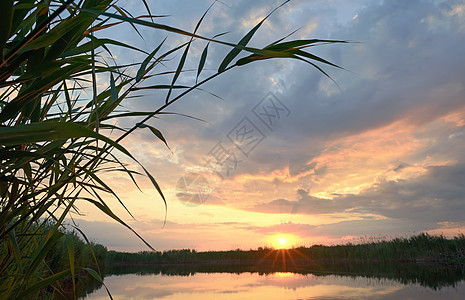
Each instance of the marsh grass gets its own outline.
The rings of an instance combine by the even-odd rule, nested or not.
[[[104,273],[106,256],[108,251],[106,247],[100,244],[90,241],[84,240],[79,232],[70,230],[63,232],[64,236],[54,246],[53,250],[48,252],[44,260],[50,272],[55,273],[59,273],[69,268],[69,252],[73,250],[74,261],[75,265],[81,268],[86,268],[96,270],[101,274]],[[86,285],[95,286],[101,286],[101,283],[83,270],[76,270],[73,277],[66,277],[62,278],[55,283],[59,286],[59,290],[55,291],[52,286],[44,288],[39,292],[46,298],[48,297],[62,299],[73,298],[75,289],[78,292],[84,290]],[[69,248],[70,241],[72,241],[72,249]],[[49,228],[45,228],[44,232],[48,232]],[[75,295],[80,298],[80,292]],[[53,225],[51,223],[49,227]]]
[[[372,240],[368,242],[363,239],[357,244],[350,243],[330,246],[324,245],[315,245],[308,247],[296,247],[289,249],[276,249],[264,247],[248,250],[210,251],[198,252],[192,249],[172,250],[161,252],[153,252],[147,251],[136,253],[109,251],[107,255],[107,265],[156,264],[210,263],[226,264],[235,262],[272,263],[281,263],[284,258],[289,266],[295,261],[330,265],[348,262],[353,263],[394,263],[398,264],[403,262],[450,265],[465,265],[465,258],[462,254],[465,250],[465,235],[460,235],[449,239],[442,235],[430,235],[425,232],[411,237],[397,238],[386,240]]]
[[[51,289],[56,293],[60,293],[59,279],[71,278],[75,289],[76,273],[86,272],[102,283],[102,275],[98,268],[86,268],[74,253],[78,247],[76,240],[60,231],[65,221],[75,214],[79,214],[79,203],[87,201],[108,216],[131,230],[143,240],[149,249],[154,249],[115,213],[104,200],[113,197],[125,208],[124,202],[113,190],[103,175],[109,172],[118,172],[127,176],[137,187],[136,176],[146,175],[166,205],[166,200],[155,178],[141,164],[137,170],[130,169],[127,161],[122,161],[121,156],[138,165],[137,160],[120,142],[136,130],[148,130],[163,143],[168,145],[161,131],[146,122],[166,113],[166,108],[225,72],[257,61],[279,58],[295,59],[306,63],[329,77],[320,65],[338,67],[330,62],[308,52],[312,47],[323,44],[345,42],[319,39],[293,40],[281,38],[261,48],[249,47],[248,44],[274,10],[254,27],[238,42],[225,41],[222,32],[212,37],[200,35],[201,25],[209,10],[199,19],[192,31],[165,25],[162,17],[152,14],[146,1],[140,0],[147,11],[144,16],[134,16],[114,0],[1,0],[0,5],[0,287],[0,299],[39,297],[44,289]],[[174,47],[167,46],[166,39],[158,41],[153,49],[146,51],[107,37],[104,30],[116,30],[123,24],[129,24],[138,36],[140,26],[165,33],[167,37],[173,35],[187,38],[187,42]],[[163,100],[163,104],[148,111],[130,111],[132,98],[149,92],[151,96]],[[230,47],[230,52],[218,62],[216,71],[207,75],[204,69],[210,48],[217,45]],[[113,57],[112,51],[116,46],[129,53],[136,52],[144,57],[138,64],[125,65]],[[197,59],[196,79],[189,85],[178,85],[179,80],[185,75],[186,61]],[[55,272],[46,258],[60,245],[60,259],[67,260],[68,267]],[[114,121],[123,119],[136,120],[130,128],[118,127]],[[88,258],[98,266],[96,249],[87,241],[89,248]],[[193,43],[205,49],[199,59],[192,54]],[[99,80],[106,80],[106,89],[98,85]],[[173,70],[164,69],[176,60]],[[121,105],[124,100],[126,109]]]

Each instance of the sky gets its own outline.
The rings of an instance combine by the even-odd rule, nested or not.
[[[201,250],[247,249],[261,247],[295,246],[352,242],[411,235],[420,232],[435,234],[456,235],[465,231],[465,62],[465,1],[461,0],[326,0],[294,0],[277,10],[262,26],[250,42],[251,46],[262,47],[297,30],[289,39],[315,38],[345,40],[352,43],[324,45],[310,49],[314,53],[338,65],[344,69],[321,65],[333,81],[306,63],[284,59],[259,62],[232,70],[209,82],[171,106],[167,111],[193,116],[164,115],[148,123],[160,130],[167,140],[170,150],[148,130],[140,130],[123,141],[123,145],[144,165],[157,180],[167,199],[166,224],[164,203],[146,176],[137,178],[142,192],[124,175],[112,173],[105,177],[134,216],[130,217],[116,200],[107,198],[113,210],[157,250],[190,248]],[[199,30],[199,34],[210,37],[226,31],[221,40],[237,42],[281,1],[223,0],[215,3]],[[120,251],[142,251],[148,249],[136,236],[86,203],[79,206],[83,215],[73,215],[74,220],[90,239]],[[147,1],[155,15],[168,15],[161,22],[191,31],[212,1]],[[118,31],[104,32],[129,44],[149,50],[155,48],[168,34],[141,27],[142,40],[131,28],[121,27]],[[142,91],[122,105],[125,110],[154,110],[165,101],[166,92]],[[211,75],[230,49],[214,44],[209,46],[208,58],[201,78]],[[194,41],[185,69],[196,69],[206,42]],[[127,62],[140,62],[144,56],[116,48],[114,58]],[[118,2],[136,15],[145,13],[138,0]],[[186,72],[180,75],[179,83],[193,85],[196,72]],[[187,40],[183,36],[169,35],[165,45],[173,47]],[[181,53],[173,56],[159,72],[173,70],[180,58]],[[168,85],[171,81],[171,76],[158,76],[153,82]],[[118,120],[120,126],[129,126],[135,120]]]

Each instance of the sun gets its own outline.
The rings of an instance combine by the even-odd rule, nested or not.
[[[287,249],[291,248],[295,245],[296,241],[296,237],[293,236],[288,234],[277,234],[272,237],[270,242],[271,242],[272,247],[275,249]]]

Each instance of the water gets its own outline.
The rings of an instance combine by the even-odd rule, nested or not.
[[[188,275],[174,275],[142,273],[134,274],[116,274],[106,276],[104,280],[114,299],[203,299],[271,299],[285,300],[290,299],[379,299],[419,299],[423,300],[436,299],[465,299],[465,281],[462,279],[456,282],[430,286],[421,280],[408,280],[404,278],[390,279],[379,277],[336,275],[302,274],[288,272],[266,273],[247,272],[237,273],[215,272],[217,273],[196,273]],[[105,287],[100,287],[87,295],[84,299],[109,299]]]

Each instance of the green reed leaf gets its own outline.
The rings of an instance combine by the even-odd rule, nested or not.
[[[68,251],[69,262],[70,268],[70,272],[72,277],[73,289],[73,293],[75,299],[76,297],[76,285],[75,270],[74,251],[75,253],[74,246],[74,240],[72,235],[67,235],[66,238],[66,243]]]
[[[137,73],[136,78],[136,82],[139,82],[145,74],[148,63],[152,60],[155,55],[160,49],[166,40],[166,38],[164,38],[162,42],[147,56],[141,65]]]
[[[139,128],[149,128],[153,134],[159,138],[165,144],[167,148],[171,151],[170,147],[169,147],[167,142],[162,133],[157,129],[152,126],[144,124],[137,124]]]

